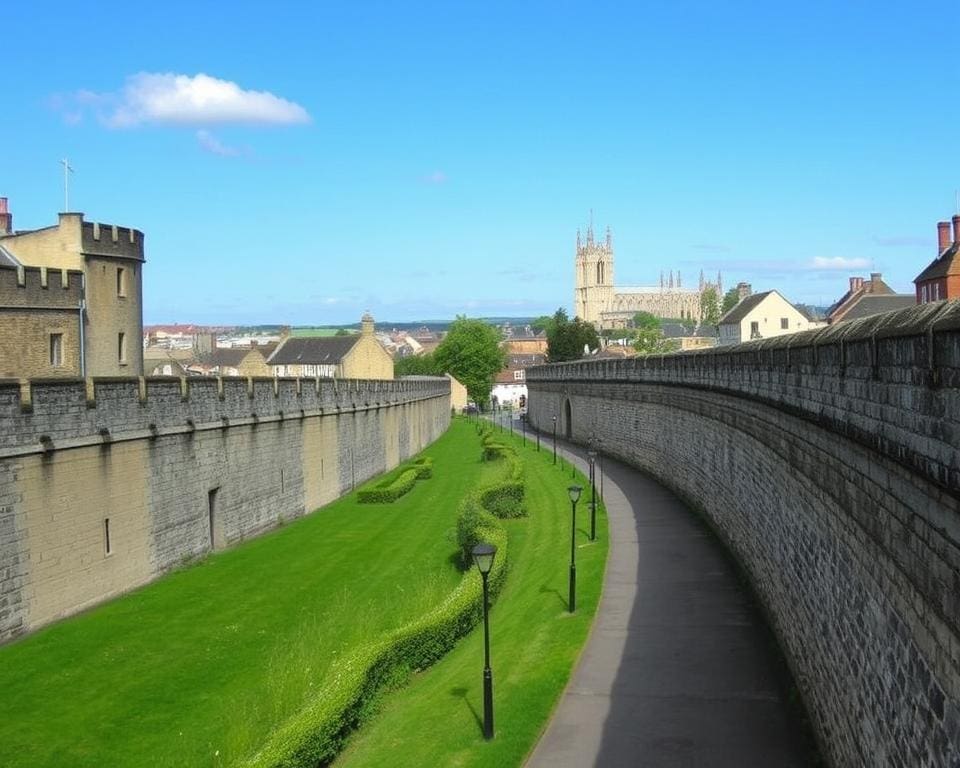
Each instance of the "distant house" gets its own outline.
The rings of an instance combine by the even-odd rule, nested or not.
[[[938,222],[938,255],[914,280],[917,303],[924,303],[960,297],[960,214],[952,217],[952,242],[949,222]]]
[[[871,273],[869,281],[859,277],[850,277],[849,289],[841,298],[828,309],[826,314],[828,324],[857,319],[871,315],[908,307],[917,304],[913,294],[896,294],[892,288],[883,281],[881,273]]]
[[[745,298],[720,318],[718,345],[736,344],[749,340],[783,335],[819,326],[823,324],[812,319],[795,307],[776,290],[772,290],[763,293],[753,294]]]
[[[716,329],[712,326],[701,325],[695,328],[691,328],[679,323],[667,321],[660,324],[664,339],[676,340],[679,344],[679,350],[684,351],[696,349],[710,348],[717,345]]]
[[[546,362],[546,354],[507,354],[507,365],[496,375],[491,393],[491,397],[501,404],[509,404],[515,407],[519,407],[522,399],[524,403],[528,394],[525,375],[526,369]]]
[[[393,357],[375,337],[373,317],[366,313],[361,321],[362,333],[345,336],[321,337],[289,337],[280,344],[266,362],[275,376],[287,376],[366,379],[393,379]]]

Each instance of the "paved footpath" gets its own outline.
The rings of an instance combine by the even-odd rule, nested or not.
[[[604,459],[604,495],[609,517],[611,543],[603,594],[592,634],[554,716],[527,764],[528,768],[619,768],[624,766],[714,768],[790,767],[808,765],[809,743],[787,706],[777,676],[777,665],[759,614],[738,581],[718,542],[707,532],[681,501],[661,485],[625,464]],[[585,467],[582,449],[572,448],[578,466]]]

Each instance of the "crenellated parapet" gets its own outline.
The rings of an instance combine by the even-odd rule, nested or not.
[[[94,222],[83,222],[81,232],[81,251],[86,255],[94,255],[129,258],[144,261],[144,232],[132,228],[122,227],[115,225],[107,225]]]
[[[49,269],[41,267],[0,268],[0,309],[19,308],[39,309],[44,308],[56,309],[69,308],[78,309],[83,295],[83,272],[76,270]]]
[[[33,380],[0,380],[0,456],[39,452],[93,443],[113,442],[187,432],[332,415],[341,412],[357,412],[449,395],[449,382],[446,378],[405,380],[353,380],[282,378],[143,377]]]

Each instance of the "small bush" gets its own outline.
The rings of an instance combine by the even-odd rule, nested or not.
[[[385,481],[370,489],[363,489],[358,492],[358,502],[363,503],[391,503],[411,490],[414,486],[419,475],[417,469],[406,469],[391,481]]]

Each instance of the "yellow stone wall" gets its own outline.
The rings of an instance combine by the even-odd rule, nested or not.
[[[79,317],[76,311],[53,310],[48,312],[0,312],[0,378],[42,378],[75,377],[80,376],[79,361]],[[50,336],[53,332],[62,334],[62,367],[53,367],[50,363]]]
[[[51,457],[34,455],[25,458],[18,476],[29,552],[32,592],[29,596],[29,625],[39,626],[144,583],[154,575],[151,565],[149,544],[150,524],[145,473],[147,442],[133,441],[105,448],[95,446],[54,453]],[[110,520],[111,555],[105,551],[105,518]]]
[[[343,359],[340,367],[341,371],[339,375],[343,378],[360,379],[375,379],[380,380],[393,379],[393,361],[392,357],[373,335],[361,334],[360,338]]]

